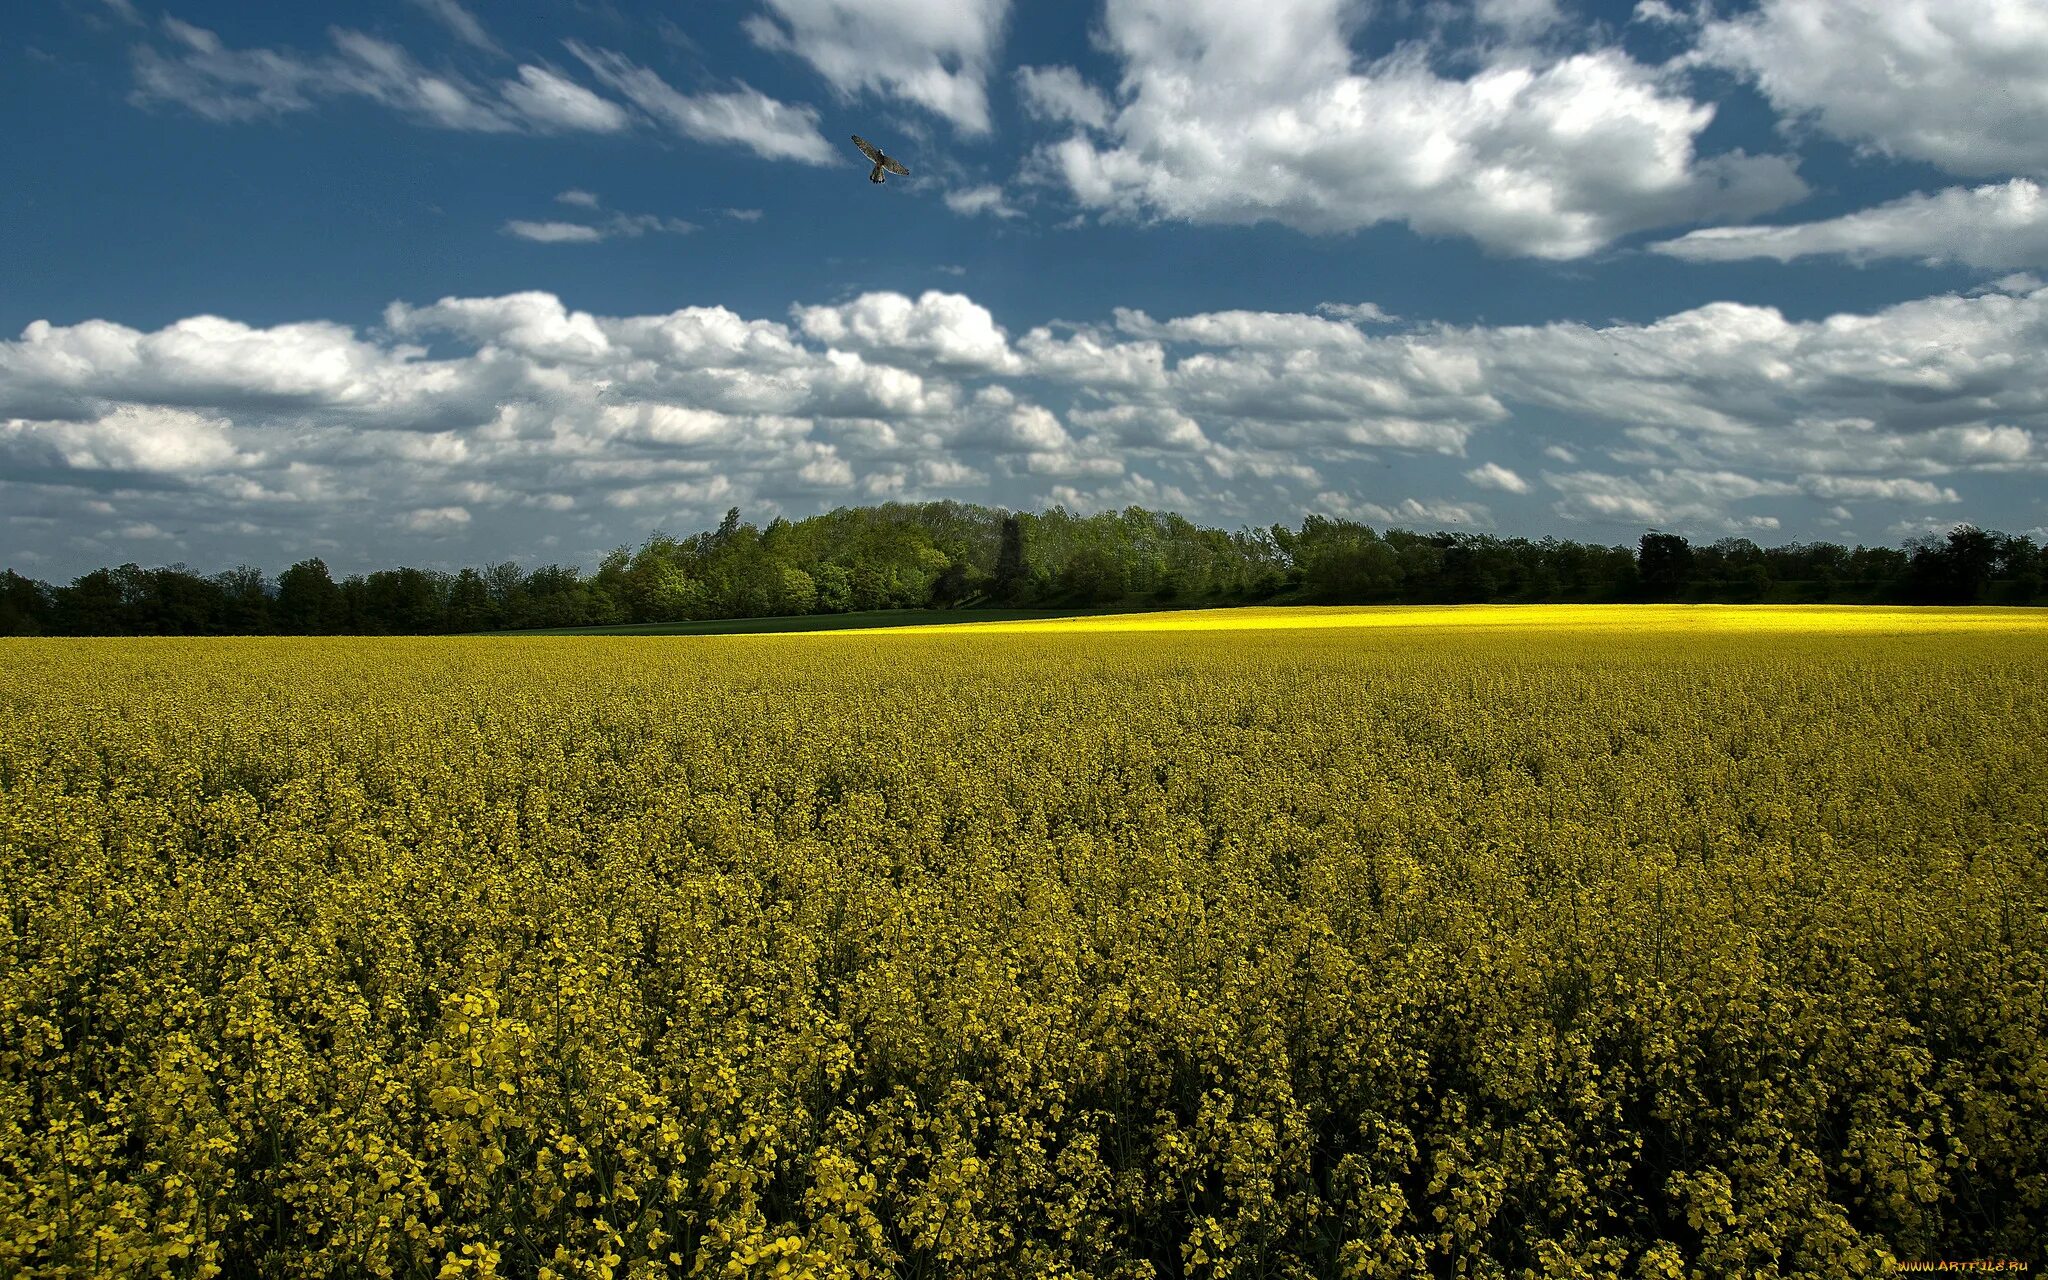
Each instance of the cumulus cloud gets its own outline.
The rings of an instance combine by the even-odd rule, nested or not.
[[[401,526],[413,532],[430,534],[449,532],[470,524],[470,512],[461,506],[445,506],[434,508],[418,508],[406,513],[401,519]]]
[[[1699,467],[1741,466],[1804,472],[1936,475],[1960,467],[2030,467],[2039,463],[2036,431],[2048,423],[2048,385],[2040,378],[2039,351],[2048,334],[2048,289],[2026,294],[1946,295],[1908,302],[1868,315],[1839,315],[1806,322],[1790,321],[1774,308],[1713,303],[1643,325],[1552,324],[1458,331],[1487,373],[1487,386],[1505,399],[1624,424],[1622,460]]]
[[[1805,256],[1839,254],[1857,261],[1896,257],[1917,259],[1931,265],[1954,263],[1990,269],[2048,264],[2048,199],[2038,183],[2021,177],[2004,183],[1910,195],[1872,208],[1823,221],[1771,226],[1710,227],[1650,246],[1658,252],[1694,261],[1730,261],[1760,257],[1786,261]]]
[[[1112,110],[1109,100],[1101,91],[1085,81],[1077,70],[1064,66],[1035,67],[1020,67],[1016,74],[1021,101],[1027,112],[1037,119],[1058,123],[1072,124],[1092,129],[1107,127]]]
[[[1417,526],[1487,528],[1493,526],[1491,511],[1482,504],[1442,500],[1400,499],[1387,504],[1333,491],[1325,491],[1314,496],[1313,505],[1326,514],[1388,526]]]
[[[893,292],[869,293],[839,306],[799,306],[793,313],[803,333],[821,342],[889,359],[915,361],[952,371],[1000,372],[1018,369],[1018,360],[990,312],[964,295],[933,290],[914,300]]]
[[[735,90],[688,94],[675,89],[658,74],[613,51],[590,48],[571,40],[566,47],[604,84],[660,124],[681,135],[704,143],[740,145],[767,159],[829,164],[837,154],[818,130],[817,113],[812,108],[782,102],[741,83]]]
[[[1704,25],[1695,60],[1734,70],[1751,78],[1781,112],[1850,142],[1883,154],[1926,161],[1958,174],[2048,173],[2048,9],[2030,0],[1763,0],[1755,9]]]
[[[949,209],[961,215],[972,216],[985,213],[1004,219],[1020,217],[1022,212],[1009,204],[1002,187],[992,184],[948,190],[943,198]]]
[[[1731,473],[1652,470],[1639,477],[1588,471],[1560,474],[1544,472],[1541,479],[1562,497],[1552,506],[1562,518],[1587,522],[1658,526],[1689,526],[1727,532],[1778,526],[1777,516],[1730,513],[1729,503],[1765,497],[1782,497],[1797,493],[1796,487],[1780,482],[1761,482]]]
[[[1495,28],[1514,38],[1530,38],[1550,29],[1564,21],[1556,0],[1475,0],[1474,17],[1482,25]]]
[[[986,87],[988,71],[1002,37],[1010,0],[893,0],[880,4],[859,0],[763,0],[763,11],[745,23],[749,35],[764,48],[791,53],[807,62],[843,97],[867,91],[910,102],[944,118],[965,134],[986,134],[990,127]]]
[[[1491,461],[1465,472],[1465,478],[1477,487],[1524,495],[1531,490],[1526,480],[1512,470]]]
[[[141,522],[176,528],[291,530],[348,544],[418,534],[490,555],[543,520],[553,534],[609,546],[654,522],[710,520],[734,502],[817,506],[872,497],[950,496],[1095,504],[1162,502],[1203,518],[1292,516],[1310,505],[1379,523],[1490,528],[1491,511],[1455,486],[1521,494],[1540,482],[1559,517],[1609,527],[1738,531],[1835,510],[1926,510],[1984,498],[1978,477],[2048,472],[2047,288],[1930,297],[1865,314],[1796,321],[1768,308],[1717,302],[1646,323],[1365,329],[1324,316],[1236,310],[1163,317],[1122,309],[1102,323],[1040,325],[1014,339],[987,308],[961,293],[871,293],[766,320],[716,306],[612,317],[575,308],[544,291],[391,305],[375,330],[316,320],[264,327],[203,315],[147,331],[104,320],[29,326],[0,352],[0,502],[14,512],[75,520],[83,496],[109,503],[94,527]],[[1578,434],[1545,450],[1551,466],[1530,480],[1496,462],[1456,460],[1509,425],[1540,440],[1562,419]],[[54,535],[35,534],[26,549],[69,556]]]
[[[1469,236],[1495,252],[1561,259],[1585,256],[1632,230],[1715,217],[1745,217],[1788,203],[1806,190],[1787,159],[1736,152],[1702,158],[1695,145],[1715,112],[1683,95],[1665,74],[1608,47],[1556,58],[1512,47],[1492,51],[1468,79],[1439,75],[1426,48],[1408,44],[1370,64],[1356,65],[1346,34],[1354,9],[1343,0],[1281,0],[1262,6],[1158,0],[1108,0],[1101,29],[1108,48],[1122,61],[1121,98],[1100,139],[1078,132],[1041,150],[1036,163],[1084,205],[1111,215],[1239,224],[1272,221],[1309,232],[1334,233],[1400,220],[1422,233]],[[1518,5],[1500,11],[1536,13],[1543,5]]]
[[[254,456],[240,452],[230,438],[230,422],[225,418],[189,410],[149,405],[124,404],[110,407],[90,421],[36,423],[18,419],[0,422],[0,441],[10,442],[23,455],[39,454],[66,467],[91,471],[133,471],[178,474],[255,461]]]

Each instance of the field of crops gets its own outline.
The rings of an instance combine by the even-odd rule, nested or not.
[[[0,1276],[85,1276],[1718,1277],[1887,1274],[1900,1260],[2044,1259],[2048,1205],[2048,617],[2016,611],[1535,610],[1299,612],[1315,626],[1187,614],[887,633],[747,637],[0,641]]]

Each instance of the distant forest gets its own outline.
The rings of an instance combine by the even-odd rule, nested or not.
[[[730,510],[718,528],[682,538],[658,531],[638,548],[617,547],[590,573],[555,563],[528,570],[510,562],[452,572],[405,567],[335,579],[321,559],[301,560],[273,579],[251,565],[205,576],[182,566],[101,568],[57,587],[8,571],[0,574],[0,634],[424,634],[781,616],[915,608],[1305,603],[1688,602],[2024,604],[2042,602],[2048,554],[2032,540],[1964,526],[1896,548],[1803,543],[1768,548],[1738,537],[1698,546],[1675,534],[1647,533],[1636,547],[1441,532],[1424,534],[1311,515],[1299,525],[1225,531],[1137,507],[1088,517],[1065,512],[1019,513],[953,502],[851,508],[756,528]]]

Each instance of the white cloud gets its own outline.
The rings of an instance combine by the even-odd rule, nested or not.
[[[577,130],[593,132],[618,132],[630,127],[630,117],[619,105],[547,69],[525,64],[518,69],[518,80],[506,83],[500,92],[512,107],[537,127],[544,130]]]
[[[471,519],[470,512],[461,506],[447,506],[435,508],[419,508],[406,513],[401,520],[402,527],[414,532],[431,534],[449,532],[468,525]]]
[[[1475,0],[1474,16],[1482,24],[1497,28],[1513,38],[1528,38],[1540,34],[1561,23],[1564,19],[1556,0]]]
[[[1811,122],[1832,135],[1885,154],[1923,160],[1963,175],[2048,174],[2048,7],[2035,0],[1763,0],[1755,10],[1708,23],[1701,32],[1698,59],[1747,73],[1780,111]]]
[[[1194,419],[1170,406],[1123,404],[1103,409],[1077,410],[1070,415],[1074,422],[1091,430],[1106,442],[1118,447],[1198,452],[1208,449],[1210,441]]]
[[[671,234],[687,234],[698,229],[696,225],[685,220],[661,215],[615,213],[601,222],[592,224],[550,220],[510,220],[501,227],[506,234],[541,243],[592,243],[615,238],[635,238],[652,233]]]
[[[966,134],[986,134],[990,127],[986,88],[988,70],[1002,38],[1009,0],[767,0],[763,0],[764,12],[745,23],[750,36],[765,48],[792,53],[809,63],[842,97],[869,91],[913,103],[944,118]]]
[[[325,99],[362,97],[430,126],[473,132],[572,131],[615,132],[628,126],[628,117],[621,107],[556,73],[537,66],[520,66],[517,78],[488,88],[454,72],[427,69],[402,47],[358,31],[331,27],[328,34],[334,53],[316,56],[269,48],[231,49],[214,32],[165,16],[162,27],[172,46],[169,53],[147,44],[133,49],[135,87],[131,97],[137,104],[174,103],[216,123],[244,122],[310,110]]]
[[[1082,328],[1061,339],[1048,327],[1037,327],[1019,339],[1018,348],[1032,374],[1096,389],[1109,393],[1164,390],[1167,380],[1164,347],[1156,341],[1122,342],[1093,329]]]
[[[413,0],[414,4],[427,12],[465,43],[486,53],[503,54],[498,46],[476,18],[456,0]]]
[[[613,344],[595,317],[588,312],[567,310],[554,294],[531,291],[488,298],[445,298],[429,306],[416,308],[394,302],[387,310],[384,322],[393,333],[410,337],[438,330],[454,333],[488,346],[503,346],[522,355],[551,362],[590,363],[611,354]]]
[[[1769,497],[1785,497],[1798,493],[1796,486],[1780,481],[1760,481],[1735,473],[1653,469],[1636,478],[1595,472],[1542,473],[1544,482],[1563,496],[1552,507],[1564,519],[1584,522],[1696,528],[1727,532],[1778,527],[1778,517],[1754,513],[1739,516],[1728,511],[1729,503]]]
[[[2031,273],[2021,272],[2007,275],[1991,282],[1983,291],[1995,291],[2013,294],[2030,294],[2048,286],[2048,282]]]
[[[1673,7],[1667,0],[1637,0],[1629,22],[1655,25],[1688,26],[1696,22],[1694,17]]]
[[[596,227],[560,221],[541,221],[511,220],[504,224],[505,233],[521,238],[542,243],[594,243],[605,238],[604,233]]]
[[[1112,111],[1109,101],[1102,92],[1086,82],[1074,68],[1063,66],[1021,67],[1016,74],[1021,101],[1028,113],[1038,119],[1098,129],[1106,128]]]
[[[1491,461],[1464,473],[1467,480],[1479,487],[1517,494],[1526,494],[1531,490],[1528,482],[1512,470]]]
[[[1483,504],[1407,498],[1388,504],[1362,499],[1335,491],[1325,491],[1315,495],[1313,506],[1326,514],[1388,526],[1468,527],[1487,528],[1493,525],[1492,513]]]
[[[1038,326],[1013,342],[987,308],[960,293],[869,294],[767,320],[712,306],[625,317],[591,314],[542,291],[391,306],[375,331],[316,321],[261,327],[200,315],[149,332],[103,320],[29,325],[0,355],[0,504],[76,519],[82,490],[113,504],[94,527],[234,528],[296,529],[358,548],[428,526],[490,554],[510,512],[521,530],[570,511],[578,547],[658,521],[712,520],[733,502],[813,502],[820,493],[898,496],[987,484],[994,500],[1169,501],[1202,518],[1294,512],[1336,494],[1359,519],[1424,526],[1490,528],[1488,508],[1460,498],[1389,492],[1388,454],[1461,456],[1512,422],[1521,439],[1549,441],[1549,498],[1564,519],[1735,532],[1842,508],[1953,506],[1988,522],[1982,477],[2048,473],[2048,397],[2037,355],[2048,343],[2048,289],[1931,297],[1869,313],[1795,321],[1767,308],[1717,302],[1647,323],[1365,330],[1322,316],[1232,310],[1161,318],[1122,309],[1109,324]],[[1423,460],[1415,471],[1508,493],[1535,480],[1477,458],[1450,466]],[[70,557],[66,542],[40,535],[26,549]]]
[[[1958,502],[1961,498],[1955,489],[1921,480],[1864,476],[1819,476],[1802,477],[1802,487],[1813,496],[1830,501],[1861,500],[1879,500],[1925,504]]]
[[[183,409],[127,404],[114,406],[90,422],[0,420],[0,457],[10,444],[30,452],[45,452],[68,467],[84,470],[130,470],[161,473],[187,473],[256,460],[238,451],[231,438],[231,423],[223,417]]]
[[[2034,431],[2048,426],[2048,389],[2034,373],[2034,353],[2048,336],[2048,289],[2025,295],[1937,296],[1875,312],[1794,323],[1772,308],[1717,302],[1643,325],[1588,326],[1568,324],[1459,331],[1487,371],[1486,384],[1503,398],[1620,424],[1633,449],[1625,458],[1699,468],[1736,465],[1807,472],[1931,475],[1962,467],[2035,466],[2040,456]]]
[[[329,74],[319,65],[293,54],[267,50],[229,50],[214,33],[167,16],[162,20],[165,32],[179,48],[169,56],[146,44],[133,49],[135,84],[133,98],[137,103],[174,102],[214,122],[242,121],[310,109],[316,97],[329,90]]]
[[[869,293],[840,306],[800,306],[792,312],[804,333],[816,340],[887,360],[909,360],[947,370],[992,372],[1016,370],[1019,360],[1009,349],[1006,336],[986,309],[962,294],[928,290],[915,300],[893,292]]]
[[[1387,312],[1377,304],[1369,302],[1352,304],[1347,303],[1325,302],[1317,305],[1318,312],[1355,324],[1391,324],[1400,322],[1401,317]]]
[[[1729,261],[1768,257],[1780,261],[1820,254],[1841,254],[1858,261],[1894,257],[1914,258],[1933,265],[1956,263],[1991,269],[2048,264],[2048,199],[2037,182],[2022,178],[1972,189],[1952,188],[1932,195],[1916,194],[1825,221],[1774,226],[1710,227],[1650,246],[1657,252],[1696,261]]]
[[[1216,0],[1107,0],[1103,37],[1123,64],[1123,104],[1108,125],[1106,143],[1075,134],[1042,150],[1037,166],[1062,181],[1081,204],[1113,215],[1236,224],[1270,221],[1327,234],[1401,220],[1422,233],[1470,236],[1495,252],[1562,258],[1581,257],[1636,229],[1715,216],[1751,216],[1805,193],[1787,160],[1731,153],[1702,160],[1694,147],[1714,111],[1681,95],[1665,74],[1607,48],[1555,58],[1499,49],[1468,79],[1444,78],[1421,46],[1406,46],[1364,67],[1355,66],[1345,30],[1353,10],[1342,0],[1279,0],[1255,7]]]
[[[948,190],[943,197],[949,209],[958,214],[970,216],[986,213],[1005,219],[1020,217],[1022,213],[1009,204],[1002,187],[992,184]]]
[[[677,133],[701,142],[745,146],[767,159],[829,164],[838,156],[819,131],[814,109],[784,103],[743,84],[733,91],[686,94],[675,89],[654,72],[617,53],[569,41],[566,46],[603,83],[652,118]]]
[[[569,189],[556,194],[555,200],[560,203],[594,210],[600,206],[599,198],[593,193],[577,189]]]

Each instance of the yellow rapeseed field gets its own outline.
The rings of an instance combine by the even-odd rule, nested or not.
[[[1677,608],[1239,611],[874,633],[747,637],[0,641],[0,1275],[234,1277],[1747,1277],[1888,1274],[1903,1260],[2043,1259],[2048,1193],[2048,622],[2037,612]]]

